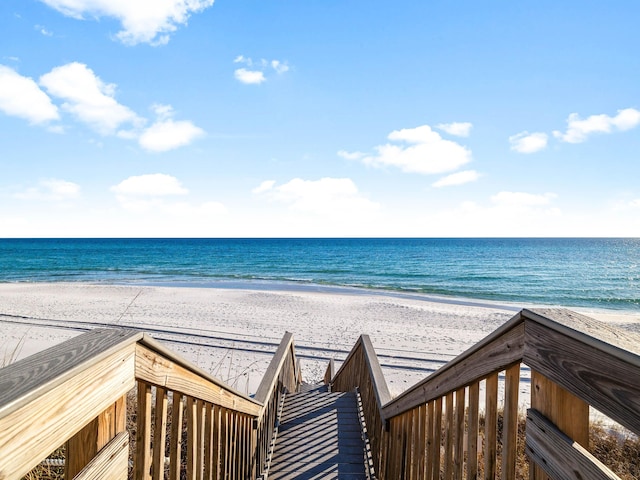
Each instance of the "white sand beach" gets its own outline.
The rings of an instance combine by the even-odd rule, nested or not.
[[[304,378],[308,381],[320,381],[330,358],[342,361],[361,333],[370,334],[392,394],[400,393],[487,335],[515,314],[514,307],[470,302],[439,302],[413,295],[399,296],[345,290],[342,294],[301,290],[266,290],[65,284],[0,284],[0,364],[22,358],[94,328],[128,327],[143,330],[195,364],[243,392],[251,394],[255,391],[282,336],[287,330],[294,333],[297,354],[301,359]],[[640,325],[638,316],[607,314],[593,315],[613,323]]]

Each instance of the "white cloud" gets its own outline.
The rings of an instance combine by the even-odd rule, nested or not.
[[[359,193],[358,188],[350,178],[330,178],[326,177],[319,180],[306,180],[295,178],[284,184],[276,187],[272,183],[263,182],[257,190],[263,187],[262,193],[266,193],[271,200],[287,204],[291,210],[319,215],[328,215],[363,214],[371,213],[379,208],[378,204],[369,200]],[[268,189],[264,188],[269,185]]]
[[[127,107],[120,104],[114,99],[116,86],[112,84],[105,84],[89,67],[76,61],[53,69],[40,78],[40,84],[44,86],[51,95],[62,98],[66,101],[62,106],[64,110],[68,111],[103,135],[112,134],[124,124],[140,125],[142,121],[134,112]]]
[[[466,170],[468,171],[463,171],[452,174],[440,179],[432,184],[433,187],[438,187],[455,186],[464,184],[476,181],[480,176],[480,174],[474,170]]]
[[[337,151],[337,155],[345,159],[350,160],[358,160],[366,156],[366,154],[362,152],[350,152],[343,150]]]
[[[282,62],[277,60],[272,60],[271,62],[271,66],[278,74],[282,74],[290,70],[288,64]]]
[[[447,124],[440,124],[436,125],[437,128],[451,135],[463,137],[468,137],[472,128],[472,124],[468,122],[455,122]]]
[[[46,36],[53,36],[53,32],[52,32],[48,30],[44,27],[40,25],[36,25],[33,27],[43,35]]]
[[[272,189],[274,186],[276,182],[273,180],[265,180],[257,187],[252,190],[253,195],[254,194],[260,194],[268,191]]]
[[[401,145],[387,144],[374,147],[378,154],[374,156],[365,156],[360,159],[364,164],[376,167],[394,166],[405,172],[413,172],[423,174],[437,174],[455,170],[471,161],[471,151],[456,142],[444,139],[427,124],[416,128],[398,130],[391,132],[387,139],[398,142],[403,142],[410,145]]]
[[[190,144],[196,139],[204,135],[204,131],[189,121],[175,121],[171,119],[157,121],[143,132],[139,138],[139,143],[145,150],[156,152],[162,152],[170,150]]]
[[[140,43],[148,43],[152,45],[166,44],[169,40],[170,34],[176,31],[178,26],[186,24],[191,14],[200,12],[214,4],[214,0],[68,0],[40,0],[63,14],[77,19],[109,17],[117,19],[123,28],[116,36],[123,44],[132,45]]]
[[[603,114],[589,116],[585,119],[581,119],[577,113],[570,114],[567,120],[567,129],[565,133],[558,131],[553,132],[555,137],[565,142],[572,143],[581,143],[587,140],[590,135],[597,133],[611,133],[616,130],[621,131],[625,131],[634,128],[640,124],[640,111],[633,108],[626,108],[628,109],[618,110],[617,115],[613,117]]]
[[[248,70],[244,68],[240,68],[235,70],[234,75],[236,79],[242,83],[247,84],[258,84],[262,83],[267,80],[263,72],[254,70]]]
[[[245,65],[250,68],[239,68],[234,71],[235,78],[242,83],[247,84],[261,84],[267,80],[266,72],[270,68],[277,73],[276,74],[281,75],[290,70],[288,63],[277,60],[270,60],[262,59],[259,61],[254,62],[250,57],[246,57],[243,55],[239,55],[234,59],[233,63],[239,63]]]
[[[11,116],[15,116],[26,119],[32,124],[38,124],[59,119],[59,115],[57,107],[52,103],[50,98],[41,90],[33,79],[22,76],[12,69],[0,64],[0,110],[6,114]]]
[[[198,205],[194,205],[186,201],[169,201],[168,197],[184,196],[189,193],[177,178],[170,175],[157,173],[130,177],[111,187],[111,191],[115,193],[117,201],[123,209],[138,214],[169,215],[183,220],[188,219],[195,219],[202,221],[207,218],[227,213],[226,207],[218,202],[205,202]]]
[[[58,179],[45,179],[40,181],[36,187],[30,187],[23,191],[14,194],[13,197],[17,199],[24,200],[53,201],[57,202],[71,200],[79,197],[80,193],[80,186],[72,182]]]
[[[111,187],[111,190],[118,195],[144,197],[156,197],[176,195],[184,195],[188,194],[188,190],[184,188],[179,180],[172,176],[165,174],[158,173],[156,174],[148,174],[137,176],[132,176]]]
[[[511,145],[511,150],[521,153],[533,153],[546,148],[548,140],[547,134],[538,132],[532,133],[525,131],[509,137],[509,141]]]
[[[537,207],[549,205],[551,202],[557,195],[553,193],[537,194],[503,191],[491,197],[491,200],[494,204],[507,207]]]

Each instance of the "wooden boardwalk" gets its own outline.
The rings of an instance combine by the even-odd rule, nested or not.
[[[325,385],[297,393],[286,395],[283,411],[268,477],[271,480],[293,480],[332,479],[356,480],[366,479],[364,459],[364,449],[355,393],[329,393]]]

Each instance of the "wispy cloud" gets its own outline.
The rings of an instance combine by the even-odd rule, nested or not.
[[[122,30],[116,34],[116,38],[125,44],[130,45],[141,43],[147,43],[153,45],[162,45],[168,43],[171,34],[175,32],[179,26],[186,24],[191,14],[200,12],[213,5],[214,0],[165,0],[161,1],[127,0],[122,1],[106,0],[40,0],[44,3],[55,9],[64,15],[80,20],[86,17],[98,19],[105,17],[116,18],[121,24]]]
[[[270,200],[286,204],[290,210],[320,215],[340,215],[357,213],[362,214],[371,213],[379,208],[378,204],[371,201],[361,194],[353,181],[348,178],[331,178],[327,177],[316,180],[305,180],[296,178],[276,187],[275,181],[265,181],[252,191],[259,195],[266,195]]]
[[[476,181],[480,178],[480,174],[474,170],[468,170],[455,173],[442,178],[432,184],[432,186],[438,188],[450,186],[457,186]]]
[[[570,114],[567,120],[567,128],[566,132],[554,131],[553,135],[562,141],[570,143],[581,143],[587,140],[589,136],[599,133],[611,133],[615,131],[625,131],[634,128],[640,124],[640,111],[633,108],[618,110],[617,115],[611,116],[604,114],[592,115],[583,120],[577,113]]]
[[[463,137],[468,137],[470,134],[472,128],[472,124],[468,122],[454,122],[453,123],[443,124],[439,124],[435,127],[451,135]]]
[[[388,143],[374,147],[375,155],[362,155],[358,152],[351,153],[346,151],[340,151],[339,155],[347,159],[351,158],[360,161],[364,164],[379,168],[390,166],[398,168],[405,172],[425,174],[435,174],[453,171],[470,162],[472,158],[471,151],[465,147],[453,141],[444,139],[427,124],[419,127],[392,131],[387,138],[397,144]]]
[[[507,207],[537,207],[549,205],[553,199],[554,199],[558,196],[553,193],[537,194],[518,192],[502,191],[492,196],[491,200],[494,204]]]
[[[29,187],[12,195],[14,198],[22,200],[56,202],[68,201],[80,197],[80,186],[75,183],[58,179],[45,179],[38,182],[37,186]]]
[[[49,122],[60,118],[57,107],[52,102],[45,92],[43,92],[35,81],[31,78],[20,75],[14,70],[4,65],[0,65],[0,111],[3,111],[7,115],[19,117],[27,120],[32,124],[39,124]]]
[[[111,187],[111,191],[116,195],[116,199],[122,208],[131,212],[141,214],[152,212],[156,214],[170,215],[177,218],[203,218],[225,214],[227,210],[223,204],[210,201],[195,205],[187,201],[170,200],[176,197],[185,197],[189,192],[175,176],[158,173],[129,177],[118,184]]]
[[[45,36],[49,36],[49,37],[53,36],[53,32],[50,31],[43,26],[41,25],[35,25],[34,28],[36,30],[40,33]]]
[[[274,71],[277,75],[281,75],[290,70],[289,63],[278,60],[271,60],[261,59],[255,62],[252,58],[239,55],[234,59],[233,63],[245,65],[245,67],[237,68],[234,72],[234,77],[243,84],[260,84],[267,81],[267,74]]]
[[[509,137],[510,146],[511,150],[521,153],[529,154],[537,152],[546,148],[548,141],[548,134],[539,132],[531,133],[525,131]]]

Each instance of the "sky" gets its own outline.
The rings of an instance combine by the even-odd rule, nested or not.
[[[1,0],[0,5],[0,237],[640,237],[640,2],[633,0],[590,1],[375,0]]]

